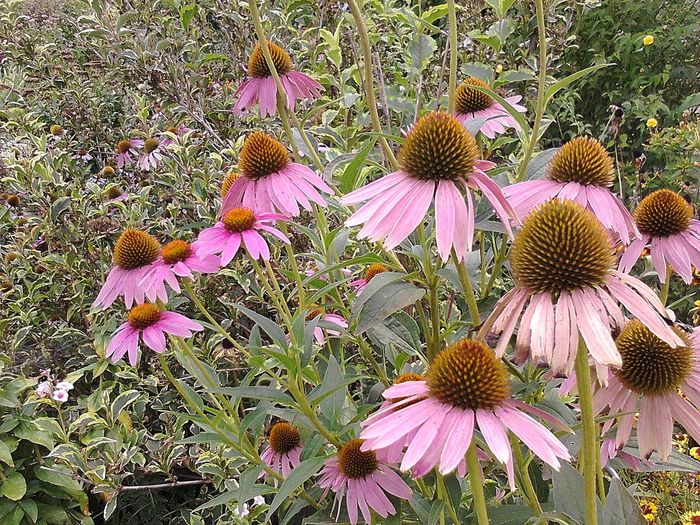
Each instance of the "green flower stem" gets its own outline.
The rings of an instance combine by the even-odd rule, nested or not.
[[[280,303],[280,299],[270,285],[268,279],[257,261],[251,257],[250,259],[260,282],[270,298],[273,302],[287,329],[288,333],[292,333],[292,329],[291,316],[288,315],[288,310]]]
[[[591,376],[588,361],[588,353],[584,342],[580,339],[575,364],[575,369],[578,389],[583,431],[579,468],[584,479],[584,490],[586,510],[585,525],[597,525],[597,504],[596,481],[597,459],[599,452],[597,445],[598,430],[593,413]]]
[[[601,502],[604,507],[606,503],[606,496],[605,489],[604,478],[600,454],[596,454],[596,474],[598,490],[598,496]]]
[[[426,336],[428,343],[428,359],[431,363],[439,352],[440,346],[440,325],[438,287],[438,278],[432,266],[429,247],[426,241],[425,232],[422,222],[417,229],[419,240],[423,253],[423,269],[429,289],[431,328],[430,337]]]
[[[506,258],[506,254],[508,239],[507,233],[502,235],[501,244],[495,258],[493,269],[490,277],[486,285],[481,294],[482,297],[487,297],[490,293],[503,267],[503,264]]]
[[[528,463],[523,456],[519,441],[513,436],[511,436],[511,446],[514,452],[515,463],[519,472],[521,483],[521,488],[532,509],[535,516],[541,516],[543,512],[529,473]]]
[[[301,309],[305,308],[306,304],[305,294],[303,286],[303,279],[299,271],[298,265],[296,261],[296,255],[291,244],[284,243],[285,249],[296,284],[299,307]],[[286,222],[284,221],[279,221],[278,226],[280,231],[289,238],[289,234]]]
[[[287,109],[285,104],[285,109],[290,119],[291,119],[299,133],[317,169],[322,173],[324,170],[324,165],[303,126],[294,112]]]
[[[323,170],[323,165],[311,143],[305,131],[296,117],[291,111],[287,111],[286,102],[286,92],[279,76],[268,48],[264,30],[259,13],[256,0],[248,0],[249,8],[257,36],[260,43],[264,58],[276,85],[278,110],[283,126],[297,157],[299,153],[299,149],[294,138],[286,116],[291,117],[310,153],[318,169]]]
[[[387,376],[385,371],[380,365],[377,361],[372,354],[372,350],[363,337],[357,337],[355,340],[365,360],[370,364],[377,374],[384,385],[388,386],[391,383]]]
[[[443,500],[448,511],[451,521],[456,525],[461,525],[460,521],[448,492],[446,486],[443,475],[438,472],[436,472],[438,498]]]
[[[384,155],[389,162],[392,168],[396,169],[398,164],[391,148],[386,140],[378,114],[376,97],[374,92],[371,47],[368,35],[367,27],[364,21],[362,11],[355,0],[348,0],[348,4],[350,8],[359,33],[360,41],[360,45],[363,53],[364,69],[363,81],[366,100],[372,123],[374,132],[377,133],[377,138]]]
[[[319,419],[315,411],[309,403],[303,391],[296,385],[294,381],[290,381],[288,386],[289,390],[296,402],[301,413],[307,417],[314,426],[326,439],[329,443],[333,444],[336,448],[340,449],[341,445],[340,441],[325,427]]]
[[[182,279],[182,285],[183,287],[192,301],[202,314],[206,317],[209,322],[215,329],[218,332],[234,346],[236,350],[248,358],[250,357],[250,353],[223,328],[213,317],[197,295],[193,288],[190,279]]]
[[[516,179],[516,182],[522,180],[539,138],[541,123],[544,115],[545,107],[546,76],[547,68],[547,54],[546,33],[545,18],[543,0],[535,0],[536,15],[538,30],[539,68],[537,99],[535,116],[528,144],[523,158],[520,163]]]
[[[208,416],[189,395],[188,391],[183,388],[174,376],[163,354],[159,354],[158,357],[161,367],[169,381],[172,383],[186,402],[201,418],[206,420],[211,428],[219,435],[226,444],[250,462],[258,464],[264,469],[267,474],[273,477],[280,482],[284,481],[283,476],[272,469],[262,461],[254,448],[251,448],[253,452],[246,450],[238,443],[230,439],[230,436],[221,430],[220,425],[211,422]],[[307,494],[305,490],[301,490],[300,495],[303,499],[316,508],[319,507],[318,503]]]
[[[456,12],[455,0],[447,0],[448,9],[449,31],[449,70],[448,93],[448,112],[455,113],[456,97],[458,56],[457,50],[458,44],[458,32]]]
[[[471,488],[472,490],[474,511],[477,517],[477,521],[478,525],[489,525],[489,521],[487,513],[485,497],[483,487],[484,480],[478,458],[476,444],[473,439],[467,451],[467,461]]]
[[[465,261],[459,261],[453,248],[451,256],[455,265],[460,282],[464,291],[472,320],[472,326],[477,327],[481,324],[481,320],[477,303],[470,277],[469,276]]]
[[[670,265],[667,265],[666,270],[666,278],[664,283],[663,283],[661,288],[660,299],[663,305],[665,306],[667,302],[670,288],[670,284],[672,275],[672,269]]]
[[[280,299],[286,297],[282,290],[274,273],[274,271],[269,261],[264,259],[265,268],[275,291]],[[291,321],[292,317],[293,317],[289,308],[288,301],[284,300],[285,301],[280,301],[282,306]]]

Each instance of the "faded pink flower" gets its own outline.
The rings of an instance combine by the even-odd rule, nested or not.
[[[471,191],[480,190],[492,205],[507,231],[512,236],[510,221],[516,221],[515,214],[498,185],[483,172],[495,166],[490,162],[480,160],[477,142],[462,125],[450,113],[435,111],[421,117],[411,128],[399,153],[399,170],[348,194],[341,199],[344,204],[351,205],[368,201],[345,222],[347,226],[364,225],[358,234],[358,239],[383,240],[387,250],[395,248],[424,221],[431,204],[435,203],[435,226],[438,254],[447,261],[453,248],[461,261],[471,248],[475,227],[474,208]]]
[[[687,285],[693,280],[692,267],[700,268],[700,221],[693,219],[693,207],[676,193],[665,189],[654,191],[643,199],[635,211],[636,223],[641,233],[640,238],[631,243],[620,260],[620,271],[629,272],[644,250],[648,246],[652,262],[662,283],[666,282],[666,269],[668,265],[683,278]]]
[[[316,326],[313,333],[315,341],[322,346],[325,342],[325,336],[324,331],[331,336],[336,336],[340,335],[340,330],[348,327],[347,321],[341,316],[337,314],[326,313],[324,308],[320,307],[310,309],[306,315],[306,320],[309,321],[319,316],[319,321],[323,323],[324,326]],[[328,326],[334,326],[338,328],[338,330],[334,330]]]
[[[456,105],[455,109],[457,119],[463,123],[473,119],[490,117],[478,130],[490,139],[494,139],[496,135],[505,133],[508,128],[519,129],[519,124],[504,108],[500,103],[487,94],[477,90],[472,86],[489,87],[486,83],[474,77],[468,77],[456,90],[455,99]],[[520,96],[512,96],[504,99],[519,113],[525,113],[527,108],[517,103],[523,98]]]
[[[505,187],[503,191],[522,221],[537,205],[555,197],[572,200],[591,211],[606,228],[618,236],[625,243],[629,243],[631,238],[638,237],[639,232],[630,213],[618,197],[611,191],[615,178],[614,166],[611,158],[601,143],[594,138],[582,136],[575,138],[563,146],[553,157],[547,166],[545,178],[526,181]]]
[[[132,162],[135,158],[139,157],[139,150],[144,147],[144,140],[140,139],[125,139],[118,142],[116,147],[117,157],[117,166],[121,169]]]
[[[238,167],[240,175],[227,192],[222,204],[221,215],[236,207],[245,206],[257,212],[272,212],[277,211],[296,218],[300,213],[300,207],[311,211],[311,202],[326,208],[326,202],[318,190],[333,195],[333,190],[312,170],[301,164],[292,162],[285,147],[266,133],[254,132],[247,136],[239,156]]]
[[[501,298],[479,332],[483,336],[491,331],[497,335],[496,355],[502,356],[519,320],[519,328],[515,347],[517,361],[522,362],[528,357],[548,363],[555,374],[572,372],[580,336],[584,341],[596,364],[619,367],[622,362],[610,332],[625,323],[619,302],[632,314],[642,320],[661,338],[674,346],[683,342],[666,324],[667,314],[663,305],[651,289],[637,279],[615,270],[612,242],[609,234],[591,212],[569,200],[552,199],[541,205],[526,218],[511,251],[511,269],[517,286]]]

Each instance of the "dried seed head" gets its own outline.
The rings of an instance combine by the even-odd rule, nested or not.
[[[14,207],[19,207],[21,203],[21,198],[17,195],[9,195],[6,201],[9,206]]]
[[[612,244],[608,233],[592,213],[572,201],[553,199],[535,209],[524,221],[522,229],[516,238],[511,254],[512,271],[518,285],[536,292],[570,290],[601,285],[614,265]]]
[[[116,151],[121,154],[128,152],[131,147],[131,142],[125,139],[118,142],[116,147]]]
[[[475,139],[454,116],[446,112],[436,111],[427,114],[420,118],[413,126],[407,135],[398,155],[399,168],[415,178],[425,180],[456,180],[467,177],[473,172],[475,164],[479,157],[479,152]]]

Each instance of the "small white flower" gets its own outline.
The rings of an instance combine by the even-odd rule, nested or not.
[[[52,399],[54,400],[61,403],[67,401],[68,399],[68,394],[69,393],[64,390],[56,390],[53,392]]]
[[[55,388],[59,390],[62,390],[67,392],[73,389],[75,387],[74,386],[71,382],[67,381],[62,381],[57,384]]]
[[[257,506],[265,504],[265,500],[263,496],[257,496],[253,498],[252,504],[253,506]]]
[[[53,387],[50,381],[45,381],[38,384],[36,390],[37,395],[41,398],[45,398],[51,396],[53,391]]]
[[[243,504],[241,509],[238,505],[233,511],[233,516],[241,518],[246,516],[250,513],[249,511],[249,507],[247,504]]]

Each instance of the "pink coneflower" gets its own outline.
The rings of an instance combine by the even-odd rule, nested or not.
[[[234,113],[240,115],[258,103],[261,116],[272,115],[276,114],[277,94],[277,88],[261,48],[260,44],[256,44],[249,58],[247,70],[248,77],[240,86],[234,95],[240,97],[234,108]],[[272,57],[273,63],[286,93],[288,109],[293,111],[297,100],[305,99],[314,100],[319,97],[323,87],[316,81],[307,75],[293,70],[293,65],[289,54],[283,49],[274,43],[268,42],[268,48]]]
[[[160,141],[154,138],[147,138],[143,144],[143,151],[137,162],[137,167],[144,171],[149,171],[152,169],[157,167],[162,161],[164,152],[167,147],[174,142],[170,139],[166,139],[169,141]]]
[[[167,292],[164,286],[147,288],[142,282],[143,278],[151,268],[151,264],[157,259],[161,248],[157,240],[149,234],[133,228],[128,228],[122,233],[116,243],[113,256],[114,266],[110,272],[93,305],[105,309],[111,305],[118,297],[123,295],[126,307],[130,308],[134,302],[138,304],[143,303],[146,296],[151,302],[160,299],[167,302]]]
[[[375,263],[368,266],[360,279],[356,279],[349,284],[355,288],[358,294],[362,292],[367,285],[375,276],[389,271],[389,268],[379,263]]]
[[[700,268],[700,221],[694,219],[692,206],[677,194],[669,190],[661,189],[650,194],[642,200],[635,211],[635,219],[641,234],[640,238],[632,242],[620,260],[620,271],[629,272],[646,247],[648,246],[652,262],[662,283],[666,281],[666,269],[668,265],[680,275],[688,285],[693,281],[693,267]]]
[[[677,420],[696,441],[700,441],[700,331],[689,335],[677,329],[678,334],[685,344],[672,348],[660,339],[640,321],[632,320],[624,327],[615,341],[622,357],[622,366],[612,372],[607,386],[601,387],[593,397],[594,409],[598,414],[607,407],[610,416],[620,414],[616,419],[608,419],[602,428],[604,433],[617,419],[617,429],[615,445],[618,449],[624,446],[628,439],[635,420],[635,411],[639,412],[637,439],[641,456],[648,459],[654,451],[658,452],[662,460],[666,460],[672,451],[673,422]]]
[[[155,304],[145,303],[136,306],[130,310],[127,321],[120,326],[114,334],[107,348],[106,356],[114,362],[118,361],[128,352],[129,363],[134,366],[138,363],[139,355],[139,340],[142,339],[143,343],[157,353],[162,353],[166,347],[165,333],[180,337],[191,337],[193,332],[204,330],[202,325],[180,314],[159,309]]]
[[[303,450],[299,429],[283,420],[274,424],[271,429],[268,438],[269,445],[262,453],[261,458],[270,468],[281,474],[286,478],[290,473],[292,469],[297,467],[300,463],[300,457]]]
[[[335,492],[335,502],[338,506],[337,515],[341,513],[342,499],[346,496],[346,505],[351,524],[355,525],[358,521],[358,507],[367,525],[372,523],[371,509],[383,518],[396,513],[396,509],[386,495],[388,493],[402,499],[408,499],[413,491],[398,474],[376,453],[370,450],[362,450],[363,440],[354,438],[344,444],[337,455],[327,460],[321,472],[320,487]]]
[[[118,169],[121,169],[125,166],[131,163],[134,159],[139,157],[139,151],[144,145],[144,140],[140,139],[125,139],[118,142],[116,148],[116,152],[118,153],[116,161]]]
[[[411,128],[399,153],[399,170],[381,178],[343,197],[342,202],[347,205],[368,201],[345,222],[347,226],[364,225],[357,237],[361,239],[367,238],[373,241],[384,240],[386,249],[390,250],[397,246],[422,223],[432,202],[435,201],[435,226],[438,252],[444,261],[448,258],[453,247],[461,261],[472,245],[475,222],[471,191],[479,189],[490,202],[509,233],[512,234],[509,221],[516,216],[500,189],[484,172],[495,165],[480,159],[476,141],[455,117],[445,112],[437,111],[421,117]]]
[[[232,185],[223,200],[221,212],[222,215],[234,207],[243,206],[259,212],[272,212],[277,211],[293,217],[300,215],[299,204],[306,210],[311,210],[310,201],[322,207],[326,207],[326,203],[318,190],[331,194],[334,192],[319,176],[306,166],[291,161],[287,150],[282,144],[263,132],[253,132],[247,136],[239,156],[238,167],[240,176]]]
[[[220,258],[214,255],[203,255],[198,252],[197,246],[181,240],[174,240],[164,246],[158,258],[154,261],[140,283],[149,288],[155,286],[160,289],[165,281],[177,293],[181,292],[177,277],[194,278],[193,272],[204,273],[216,273],[220,268]]]
[[[89,151],[85,149],[80,149],[71,157],[76,160],[80,160],[86,163],[93,159],[93,158]]]
[[[425,380],[409,381],[390,387],[382,395],[393,403],[361,423],[365,427],[360,437],[366,440],[361,449],[381,450],[398,442],[402,444],[408,435],[413,434],[401,463],[401,470],[408,470],[421,464],[425,473],[436,466],[442,474],[450,473],[460,465],[474,437],[474,431],[478,429],[495,458],[505,465],[512,487],[514,483],[512,452],[507,432],[512,432],[541,459],[555,469],[560,469],[560,459],[569,460],[570,456],[566,448],[550,431],[522,411],[524,403],[518,403],[510,397],[510,384],[505,366],[485,344],[479,341],[464,339],[444,349],[429,366]]]
[[[611,329],[623,325],[623,315],[618,302],[652,329],[661,338],[674,346],[683,343],[667,325],[665,308],[651,289],[637,279],[615,270],[611,236],[592,213],[572,201],[555,198],[541,205],[527,217],[511,251],[511,267],[516,286],[501,298],[479,333],[485,335],[491,330],[500,337],[495,354],[502,356],[520,318],[520,324],[516,344],[516,354],[522,360],[529,355],[536,360],[540,359],[549,364],[555,373],[569,374],[573,369],[580,334],[597,364],[620,367],[622,361],[611,335]]]
[[[106,189],[104,193],[107,198],[106,202],[111,203],[124,201],[128,198],[128,194],[122,191],[118,186],[114,185],[109,185]]]
[[[332,325],[338,328],[338,331],[331,328],[318,326],[315,328],[313,333],[315,341],[320,345],[324,344],[325,340],[324,330],[331,336],[336,336],[340,335],[340,329],[344,329],[348,327],[347,321],[341,316],[337,314],[326,313],[324,308],[320,307],[310,309],[304,318],[309,321],[319,316],[319,321],[324,323],[326,325]]]
[[[577,137],[565,144],[553,157],[547,166],[545,178],[518,183],[504,188],[504,193],[522,221],[537,205],[555,197],[572,200],[593,212],[601,223],[612,232],[618,235],[623,242],[629,243],[630,238],[640,236],[630,213],[620,200],[610,189],[614,183],[615,175],[612,159],[599,141],[590,137]]]
[[[483,123],[479,131],[492,140],[496,135],[504,133],[509,128],[519,129],[519,124],[503,107],[503,106],[487,94],[474,89],[473,86],[488,88],[488,84],[474,77],[469,77],[457,88],[455,99],[456,105],[455,109],[457,119],[463,123],[476,118],[491,117]],[[526,108],[518,103],[522,96],[512,96],[504,99],[519,113],[526,113]]]
[[[647,459],[641,459],[629,453],[622,448],[618,448],[614,438],[607,438],[601,444],[601,463],[602,467],[605,467],[609,461],[617,458],[628,468],[639,471],[646,467],[653,467],[654,463]]]
[[[250,208],[233,208],[224,214],[222,219],[213,226],[202,231],[193,245],[200,257],[215,254],[221,254],[221,266],[227,266],[235,256],[241,246],[245,248],[251,258],[269,260],[270,256],[269,246],[259,231],[263,231],[273,235],[289,245],[289,239],[281,232],[269,224],[279,220],[286,220],[285,216],[272,213],[254,213]]]

